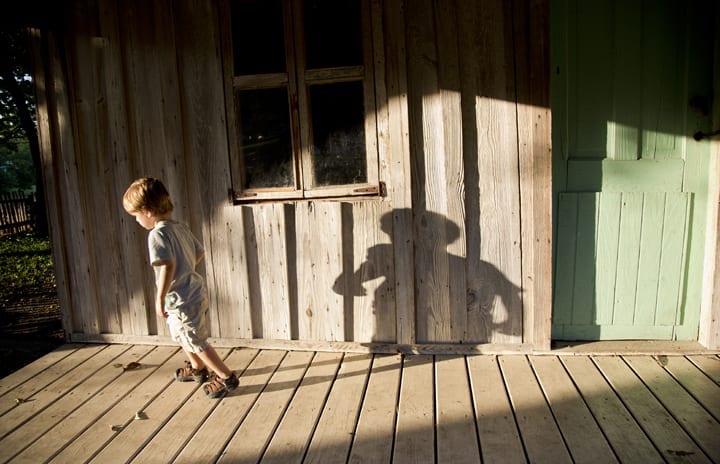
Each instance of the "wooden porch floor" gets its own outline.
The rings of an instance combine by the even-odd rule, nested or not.
[[[474,356],[386,355],[248,349],[218,350],[240,377],[240,387],[224,400],[208,400],[196,384],[173,382],[172,372],[184,363],[182,354],[175,347],[138,345],[66,345],[0,381],[0,462],[39,462],[236,463],[328,463],[365,462],[369,463],[562,462],[720,462],[720,357],[713,355],[659,356],[637,355],[478,355]],[[139,368],[123,370],[131,362],[139,362]]]

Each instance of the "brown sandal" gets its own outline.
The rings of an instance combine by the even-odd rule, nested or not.
[[[191,363],[186,361],[186,367],[177,369],[175,373],[175,378],[177,381],[184,382],[194,381],[200,383],[204,382],[208,377],[208,372],[206,366],[201,369],[196,369],[192,367]]]
[[[230,377],[226,379],[223,379],[216,375],[214,377],[208,384],[203,387],[205,394],[210,398],[220,398],[224,396],[229,392],[237,388],[239,384],[239,380],[233,372]]]

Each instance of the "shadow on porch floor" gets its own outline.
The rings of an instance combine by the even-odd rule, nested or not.
[[[66,344],[0,381],[0,462],[127,462],[150,463],[185,462],[342,463],[346,462],[441,463],[482,462],[720,462],[720,358],[715,354],[590,354],[575,346],[572,351],[538,355],[391,355],[250,349],[219,349],[229,365],[240,375],[240,388],[222,400],[207,400],[197,384],[173,382],[171,373],[184,362],[182,355],[175,347],[119,344],[101,345]],[[131,362],[140,363],[137,369],[123,369]]]

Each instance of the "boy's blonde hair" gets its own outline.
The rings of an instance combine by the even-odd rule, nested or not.
[[[123,206],[126,211],[131,214],[139,212],[149,212],[157,216],[163,215],[169,213],[174,209],[168,191],[160,180],[150,177],[144,177],[134,181],[127,190],[123,197]]]

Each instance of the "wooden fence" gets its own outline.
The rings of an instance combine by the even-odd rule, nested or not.
[[[32,210],[35,200],[34,194],[28,195],[18,192],[12,193],[4,193],[0,194],[0,235],[4,235],[9,234],[32,230],[34,225]]]

